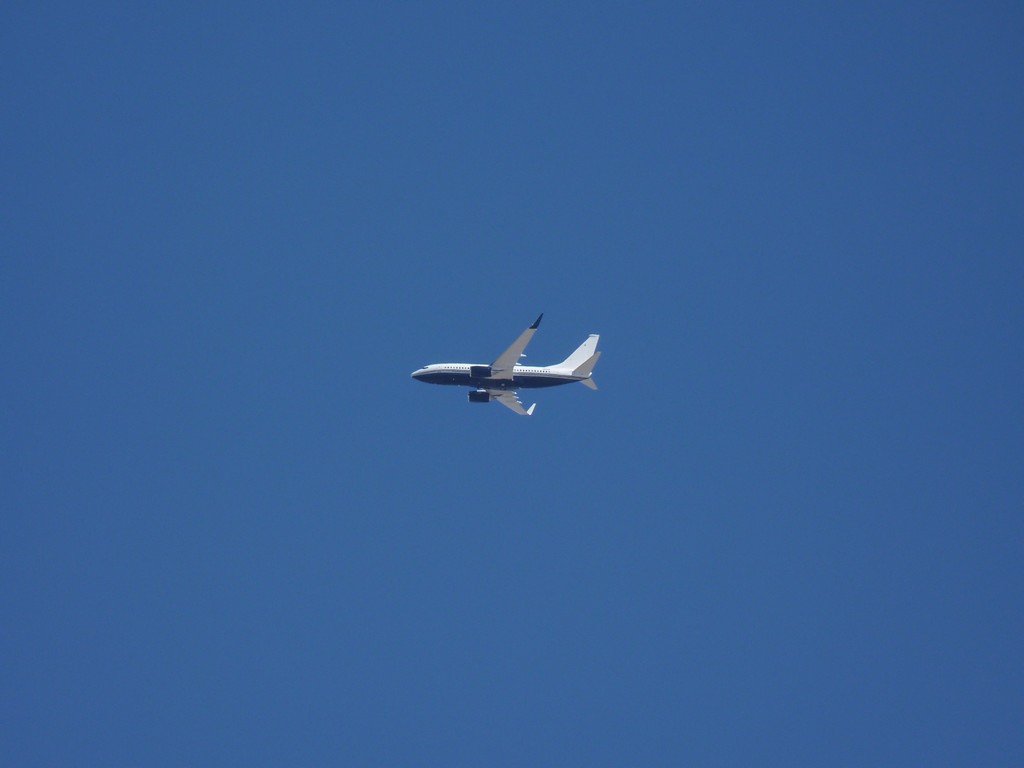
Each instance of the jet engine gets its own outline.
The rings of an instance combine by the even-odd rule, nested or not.
[[[490,366],[470,366],[470,374],[472,378],[490,378],[492,373]]]
[[[470,403],[488,403],[492,398],[488,392],[484,390],[475,390],[468,393],[468,398]]]

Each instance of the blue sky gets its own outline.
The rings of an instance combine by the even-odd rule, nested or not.
[[[1015,4],[565,4],[130,4],[15,3],[0,13],[0,308],[4,353],[0,543],[0,751],[9,765],[1021,765],[1024,700],[1024,521],[1024,143],[1021,139],[1024,15]],[[529,362],[558,362],[590,333],[603,334],[597,393],[575,386],[540,392],[534,418],[466,403],[465,390],[419,385],[408,373],[429,361],[488,362],[543,310]]]

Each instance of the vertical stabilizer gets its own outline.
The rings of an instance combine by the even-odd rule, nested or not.
[[[596,351],[599,339],[599,334],[591,334],[571,355],[562,362],[556,365],[549,367],[555,370],[571,373],[586,363],[597,354]]]

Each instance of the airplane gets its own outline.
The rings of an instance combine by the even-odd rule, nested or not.
[[[598,388],[592,377],[592,371],[602,353],[595,350],[599,340],[599,334],[592,334],[570,355],[561,363],[544,367],[525,366],[519,362],[527,345],[538,328],[544,313],[489,365],[454,363],[429,364],[413,372],[410,376],[419,381],[435,384],[474,387],[467,397],[470,403],[498,402],[520,415],[529,416],[534,413],[536,403],[525,409],[517,394],[518,389],[548,387],[579,382],[594,390]]]

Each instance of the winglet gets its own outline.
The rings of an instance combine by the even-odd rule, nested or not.
[[[530,329],[532,329],[536,330],[539,326],[540,323],[543,316],[542,312],[538,317],[536,321],[530,326]]]
[[[533,413],[536,407],[536,403],[533,403],[526,411],[526,415],[531,416],[532,416]]]

